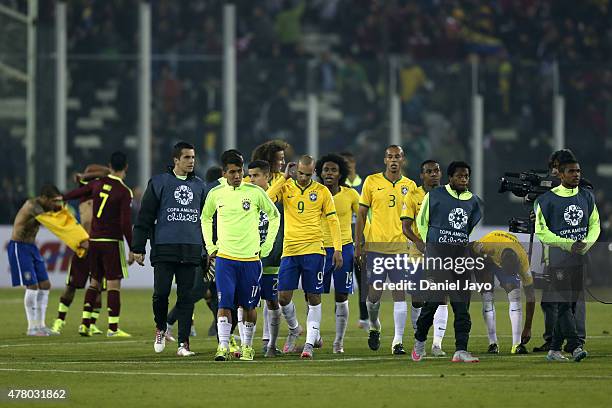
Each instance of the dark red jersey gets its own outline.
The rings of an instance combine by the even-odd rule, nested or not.
[[[112,175],[108,175],[99,179],[93,180],[83,186],[64,195],[65,200],[79,199],[85,197],[91,197],[93,200],[93,214],[90,239],[95,240],[111,239],[112,240],[122,240],[124,236],[129,246],[131,247],[132,237],[131,210],[132,192],[123,182],[120,178]]]

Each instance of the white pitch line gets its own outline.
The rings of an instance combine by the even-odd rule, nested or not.
[[[122,344],[137,343],[141,343],[146,340],[144,339],[140,340],[123,340],[115,341],[117,340],[95,341],[87,341],[85,340],[81,342],[57,342],[33,343],[1,344],[0,348],[19,347],[44,346],[79,345],[87,345],[94,344],[92,345],[106,344],[115,345]]]
[[[53,365],[81,365],[85,364],[98,365],[108,364],[113,365],[131,365],[135,364],[148,365],[175,364],[195,364],[199,365],[216,364],[220,364],[212,360],[188,360],[166,359],[165,360],[153,361],[130,360],[116,361],[109,360],[101,361],[97,360],[75,361],[6,361],[0,362],[0,365],[42,365],[46,364]],[[371,357],[324,358],[311,360],[306,364],[319,363],[365,362],[396,361],[402,363],[412,364],[410,358],[373,356]],[[503,360],[539,360],[545,363],[545,354],[530,354],[532,355],[511,356],[513,355],[480,356],[482,363],[493,362]],[[251,361],[246,364],[304,364],[304,361],[297,358],[297,354],[291,356],[274,359],[263,359]],[[450,362],[450,358],[424,357],[428,361]],[[596,354],[591,357],[603,358],[611,358],[612,354]],[[238,364],[245,364],[244,361]]]
[[[142,376],[185,377],[267,377],[331,377],[354,378],[431,378],[452,377],[475,378],[488,378],[492,377],[503,378],[522,378],[526,379],[541,378],[550,378],[559,379],[558,374],[490,374],[452,374],[400,373],[396,374],[342,373],[255,373],[251,372],[241,373],[200,373],[196,372],[184,373],[160,372],[141,372],[89,370],[27,369],[0,368],[0,371],[15,372],[33,372],[100,375],[101,374]],[[570,377],[572,379],[612,379],[612,375],[579,375]]]

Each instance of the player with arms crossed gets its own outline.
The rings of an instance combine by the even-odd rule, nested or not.
[[[202,228],[209,259],[215,258],[215,276],[219,302],[217,330],[219,339],[219,343],[215,357],[215,361],[227,361],[230,355],[229,344],[231,329],[231,310],[239,306],[244,310],[244,339],[240,360],[253,360],[254,354],[252,343],[257,314],[255,309],[260,297],[259,288],[262,271],[260,256],[268,256],[273,245],[280,222],[280,214],[263,189],[249,183],[243,183],[243,158],[237,154],[225,155],[222,163],[226,182],[214,188],[208,193],[202,213]],[[260,212],[266,213],[269,221],[268,233],[264,242],[260,245],[259,225],[260,221]],[[217,242],[213,244],[213,215],[217,213]]]
[[[44,213],[58,211],[62,209],[62,197],[56,186],[46,184],[41,187],[39,196],[26,201],[20,209],[15,217],[11,239],[8,244],[7,250],[13,286],[26,286],[24,298],[24,304],[28,323],[27,336],[48,336],[55,333],[45,326],[45,317],[50,287],[51,287],[43,258],[35,244],[35,240],[41,224],[36,218]],[[82,248],[87,248],[87,240],[80,244]]]
[[[401,217],[402,223],[402,229],[405,236],[416,245],[410,247],[410,255],[412,259],[422,259],[425,249],[425,245],[420,237],[417,224],[415,220],[420,210],[425,195],[433,189],[440,185],[441,171],[439,163],[433,160],[426,160],[421,165],[420,177],[423,184],[416,189],[408,193],[404,198]],[[448,304],[440,304],[438,307],[434,316],[434,336],[432,344],[432,355],[435,357],[444,357],[446,354],[441,347],[446,328],[448,317]],[[417,272],[415,276],[420,279],[421,273]],[[413,318],[413,327],[416,332],[415,320]],[[413,316],[415,308],[413,299]],[[418,310],[420,315],[420,306]]]
[[[384,172],[371,175],[365,178],[360,199],[360,206],[357,218],[355,236],[355,258],[365,266],[369,256],[373,257],[375,253],[382,254],[400,254],[405,252],[407,248],[406,239],[402,232],[402,224],[400,219],[403,199],[408,193],[416,188],[416,182],[402,175],[402,168],[405,159],[403,149],[396,145],[389,145],[385,151],[384,163],[386,167]],[[381,325],[379,318],[380,300],[382,295],[382,291],[374,289],[374,280],[385,282],[388,275],[392,283],[399,283],[405,276],[405,270],[394,269],[385,271],[381,274],[371,274],[369,278],[369,288],[366,302],[370,326],[368,345],[372,351],[379,350]],[[394,301],[394,317],[395,331],[391,349],[393,355],[406,355],[403,344],[403,337],[407,315],[405,292],[396,290],[391,293]],[[364,238],[364,229],[368,216],[370,220],[370,229]],[[415,310],[412,317],[414,322],[419,315]],[[362,256],[364,250],[370,253],[364,260]]]
[[[108,317],[109,326],[107,332],[107,337],[130,337],[132,336],[119,328],[121,280],[127,277],[127,264],[132,264],[134,260],[132,254],[126,263],[123,236],[131,248],[132,240],[131,207],[132,191],[123,183],[128,167],[127,158],[124,153],[117,151],[111,155],[109,166],[111,170],[109,175],[90,182],[86,185],[64,195],[64,199],[68,200],[89,197],[93,198],[93,217],[91,229],[89,260],[91,273],[90,284],[85,293],[82,321],[78,331],[81,336],[88,337],[92,335],[90,328],[92,311],[101,286],[102,280],[106,278],[108,291],[107,297]]]
[[[323,233],[326,256],[324,275],[324,293],[330,293],[332,276],[334,281],[335,301],[336,336],[333,345],[333,353],[344,353],[343,343],[349,316],[348,296],[353,290],[353,271],[354,251],[352,231],[351,227],[353,214],[358,213],[359,203],[359,195],[356,190],[345,184],[349,172],[347,161],[342,157],[335,154],[328,154],[318,160],[315,169],[320,181],[327,187],[332,195],[340,225],[342,244],[343,265],[341,269],[335,269],[332,260],[334,250],[332,237],[327,220],[321,219],[321,226]]]
[[[507,293],[509,304],[509,313],[512,331],[512,354],[528,354],[525,345],[530,340],[533,316],[535,308],[535,296],[528,256],[515,234],[499,230],[494,230],[472,244],[472,251],[475,256],[482,256],[485,260],[485,268],[481,270],[475,269],[476,280],[481,283],[485,282],[494,283],[494,275],[498,279],[502,287]],[[489,344],[488,353],[495,354],[499,353],[496,330],[496,315],[494,303],[494,291],[482,291],[482,311],[484,320],[488,330]],[[521,334],[522,308],[520,289],[521,283],[526,296],[526,316],[523,330]]]
[[[283,315],[287,321],[290,331],[283,351],[287,353],[295,350],[295,342],[299,333],[295,307],[292,301],[293,291],[298,288],[298,283],[300,279],[309,304],[308,308],[306,342],[301,355],[302,359],[312,359],[315,342],[319,339],[321,316],[321,295],[324,285],[325,256],[326,252],[323,245],[322,216],[328,222],[333,243],[334,252],[332,259],[335,269],[340,269],[343,263],[340,226],[331,194],[327,188],[312,179],[315,163],[313,157],[305,155],[301,157],[296,167],[296,163],[289,163],[285,169],[284,178],[273,184],[267,192],[274,202],[282,202],[284,210],[284,232],[283,251],[279,273],[279,301]]]
[[[65,324],[66,315],[73,301],[77,289],[84,289],[90,276],[90,271],[87,253],[82,259],[74,254],[73,255],[71,261],[64,291],[60,297],[58,309],[58,316],[53,323],[51,331],[60,334]],[[84,172],[75,174],[75,180],[78,186],[87,184],[89,181],[106,176],[111,172],[108,167],[96,164],[92,164],[87,166]],[[93,204],[91,197],[84,197],[79,200],[78,208],[79,214],[79,222],[88,233],[91,233],[91,225],[93,214],[92,208]],[[90,332],[93,334],[103,334],[103,331],[97,328],[95,324],[98,317],[101,306],[101,292],[98,293],[93,310],[91,314],[90,325]]]

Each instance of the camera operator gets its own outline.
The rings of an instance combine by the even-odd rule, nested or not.
[[[572,353],[572,358],[579,362],[587,356],[578,337],[575,318],[572,312],[579,294],[583,291],[583,271],[586,261],[585,255],[598,238],[600,231],[599,217],[593,195],[589,190],[579,186],[581,176],[580,165],[575,159],[566,156],[559,161],[558,172],[561,184],[538,198],[534,207],[536,218],[535,233],[545,246],[545,257],[548,270],[550,274],[553,302],[556,306],[550,349],[546,359],[550,361],[564,361],[568,359],[560,353],[563,340],[567,340],[566,350]]]
[[[543,337],[545,342],[539,347],[533,349],[534,352],[549,352],[556,312],[556,303],[550,299],[555,295],[549,283],[542,290],[541,306],[544,316],[544,321],[545,327]],[[559,163],[571,160],[577,160],[571,149],[562,149],[552,153],[548,162],[548,175],[545,180],[550,181],[552,187],[558,187],[561,183],[559,176]],[[572,312],[574,314],[578,336],[583,347],[586,339],[586,314],[584,296],[584,292],[581,291]],[[581,176],[579,187],[592,190],[593,186],[589,181]],[[532,221],[535,222],[535,213],[532,213]],[[542,257],[542,263],[545,263],[543,250]],[[548,272],[545,268],[545,275],[548,276]]]

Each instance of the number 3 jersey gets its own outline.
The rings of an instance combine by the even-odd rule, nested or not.
[[[359,204],[370,209],[369,216],[370,226],[365,237],[369,250],[386,253],[395,253],[407,248],[407,239],[402,232],[402,224],[400,219],[404,198],[409,193],[417,188],[416,183],[408,177],[403,176],[398,180],[393,182],[386,178],[383,172],[367,176],[364,182]],[[391,243],[401,243],[401,249],[399,245],[387,245]]]
[[[90,240],[111,240],[122,241],[124,237],[131,248],[132,240],[131,208],[132,192],[123,182],[121,178],[109,174],[108,176],[94,180],[83,186],[64,195],[64,200],[81,199],[79,198],[89,197],[93,199],[93,216],[90,235]]]

